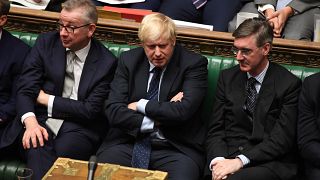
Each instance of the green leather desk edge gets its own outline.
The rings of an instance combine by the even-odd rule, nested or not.
[[[219,74],[221,70],[234,66],[238,62],[233,58],[228,58],[216,56],[206,56],[208,60],[208,92],[205,99],[203,106],[202,117],[204,121],[208,120],[211,114],[214,100],[214,96],[218,79]],[[0,161],[0,179],[14,179],[15,177],[14,175],[18,168],[26,166],[25,164],[18,160],[10,160]],[[303,80],[306,77],[317,72],[320,72],[320,68],[310,68],[301,66],[287,65],[282,65],[285,67],[295,75]],[[132,46],[120,44],[111,44],[106,42],[102,42],[114,55],[118,57],[122,52],[129,50],[137,46]],[[38,35],[37,34],[18,32],[10,32],[15,36],[19,38],[29,45],[29,46],[33,46],[35,42]]]

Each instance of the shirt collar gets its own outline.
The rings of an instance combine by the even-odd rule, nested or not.
[[[88,44],[83,48],[79,50],[74,52],[77,56],[81,62],[85,62],[87,56],[89,52],[91,45],[91,39]],[[67,48],[66,47],[66,51],[68,51],[71,49]]]
[[[266,72],[269,66],[269,61],[268,61],[266,66],[261,73],[254,77],[261,85],[263,81],[266,74]],[[248,79],[254,76],[251,75],[247,72]]]

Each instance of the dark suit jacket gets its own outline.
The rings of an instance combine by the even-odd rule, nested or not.
[[[308,77],[304,80],[302,90],[300,95],[299,104],[299,109],[298,132],[298,143],[301,155],[305,162],[318,169],[320,169],[320,150],[319,152],[320,146],[320,73],[318,73]]]
[[[293,0],[287,5],[289,6],[296,10],[297,12],[301,13],[310,9],[320,6],[320,1],[318,0]],[[272,4],[275,8],[278,0],[254,0],[255,4],[259,5],[262,4]]]
[[[203,124],[200,119],[199,108],[205,96],[207,88],[207,61],[205,57],[186,50],[177,44],[165,71],[161,83],[159,101],[151,100],[146,104],[146,115],[161,124],[159,128],[170,143],[186,154],[202,167],[204,163],[203,148],[203,144],[205,136],[205,132]],[[146,97],[150,66],[147,58],[144,52],[143,48],[137,48],[121,54],[116,74],[111,86],[111,90],[109,98],[106,102],[106,107],[105,112],[110,122],[111,127],[101,150],[114,144],[127,143],[133,143],[135,139],[139,134],[144,115],[140,113],[127,108],[128,104],[139,100]],[[168,101],[180,91],[184,91],[184,96],[181,102],[174,103]]]
[[[14,117],[16,113],[16,93],[17,89],[16,85],[21,72],[24,60],[26,56],[29,51],[30,47],[22,41],[12,35],[7,31],[3,29],[2,32],[2,36],[0,42],[0,101],[0,118],[6,122],[11,121]],[[2,127],[0,124],[0,128]]]
[[[301,83],[299,79],[279,65],[270,62],[269,67],[267,71],[258,96],[256,109],[253,116],[255,116],[252,123],[243,108],[246,99],[245,92],[245,87],[247,78],[247,74],[241,71],[238,65],[221,72],[218,83],[215,102],[212,117],[209,126],[207,145],[208,160],[209,162],[216,157],[220,157],[233,158],[240,154],[244,155],[251,161],[249,166],[264,166],[272,170],[283,179],[288,179],[294,176],[296,172],[296,166],[293,154],[295,146],[295,141],[298,95]]]
[[[66,50],[62,45],[58,32],[50,32],[40,35],[26,60],[21,77],[19,82],[17,98],[17,107],[18,115],[13,127],[8,134],[8,138],[10,137],[12,143],[12,129],[22,127],[20,119],[22,115],[28,112],[34,112],[38,121],[43,124],[48,117],[47,107],[36,104],[37,97],[41,89],[47,93],[55,96],[52,113],[53,118],[63,119],[66,121],[71,121],[79,124],[101,134],[106,130],[106,120],[100,116],[104,101],[107,97],[109,92],[109,86],[116,68],[116,59],[111,52],[106,49],[101,43],[92,38],[90,49],[84,65],[78,89],[78,100],[74,100],[62,97],[66,65]]]

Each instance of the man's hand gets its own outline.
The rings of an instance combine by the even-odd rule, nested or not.
[[[291,7],[287,6],[277,11],[272,13],[267,16],[268,17],[267,20],[275,18],[279,19],[278,20],[278,28],[274,30],[276,36],[274,37],[280,37],[282,31],[286,23],[288,18],[294,14],[294,10]]]
[[[128,103],[128,108],[134,111],[137,111],[137,102],[133,102],[129,104]]]
[[[279,29],[279,23],[278,16],[273,15],[275,14],[275,11],[272,9],[268,9],[264,11],[265,17],[266,15],[267,20],[272,28],[273,28],[274,36],[276,37],[280,37],[281,35],[281,33]]]
[[[26,129],[23,136],[22,141],[22,142],[24,149],[28,149],[31,148],[30,144],[32,143],[32,147],[34,148],[37,148],[38,146],[37,142],[39,142],[40,146],[44,146],[44,140],[48,140],[48,135],[47,130],[38,124],[37,120],[34,116],[30,116],[24,120],[24,122]]]
[[[227,178],[227,176],[236,172],[241,169],[243,165],[240,159],[238,158],[234,158],[236,159],[226,159],[218,160],[214,162],[213,161],[212,168],[212,180],[222,180]]]
[[[171,102],[178,102],[179,101],[180,103],[183,97],[183,92],[180,92],[174,96],[170,101]]]
[[[49,96],[48,94],[47,94],[42,90],[41,89],[37,98],[37,103],[42,104],[40,105],[48,106]]]

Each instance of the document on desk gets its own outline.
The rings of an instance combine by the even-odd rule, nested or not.
[[[145,0],[98,0],[98,1],[110,4],[128,4],[132,3],[145,2]]]
[[[50,0],[43,0],[39,3],[37,3],[32,0],[8,0],[11,2],[11,6],[16,7],[27,8],[40,10],[44,10],[47,6]]]

